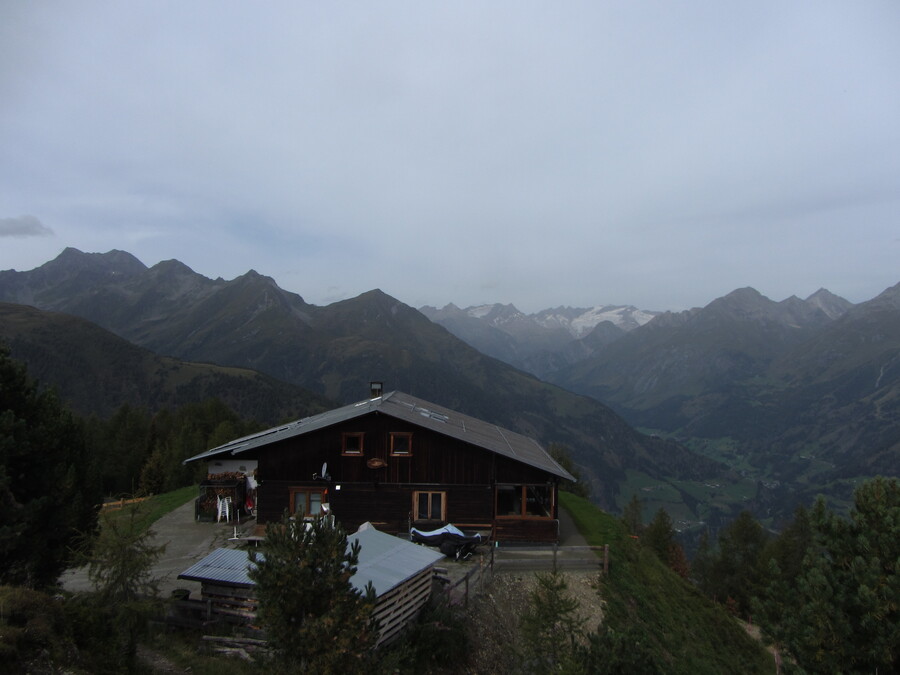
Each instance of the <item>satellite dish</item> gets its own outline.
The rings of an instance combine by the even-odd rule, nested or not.
[[[328,475],[327,470],[327,462],[324,462],[321,468],[321,474],[315,472],[312,479],[315,481],[320,480],[330,481],[331,479],[330,475]]]

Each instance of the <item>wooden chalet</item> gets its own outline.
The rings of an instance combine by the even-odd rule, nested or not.
[[[497,541],[555,542],[558,538],[558,481],[574,479],[534,439],[397,391],[381,395],[378,387],[368,399],[236,440],[186,460],[208,462],[210,474],[238,465],[256,478],[256,513],[260,524],[278,520],[286,509],[300,518],[323,512],[323,504],[349,532],[369,520],[380,530],[392,533],[435,529],[449,523],[462,528],[482,531]]]

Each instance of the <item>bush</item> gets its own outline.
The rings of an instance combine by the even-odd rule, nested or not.
[[[449,607],[442,601],[433,599],[431,603],[425,607],[408,631],[389,647],[382,650],[380,667],[378,671],[388,673],[409,673],[462,672],[469,650],[469,635],[465,616],[459,608]]]
[[[0,586],[0,661],[6,671],[37,672],[54,672],[59,666],[71,663],[75,653],[74,645],[68,632],[61,601],[53,598],[45,593],[21,587],[9,586]]]

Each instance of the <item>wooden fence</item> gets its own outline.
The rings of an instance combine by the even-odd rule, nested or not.
[[[122,499],[115,501],[109,501],[105,502],[101,505],[102,511],[109,511],[121,509],[128,505],[142,502],[150,498],[148,497],[140,497],[138,498]]]
[[[610,560],[609,545],[597,546],[572,546],[560,547],[555,545],[551,547],[522,547],[492,548],[490,555],[481,555],[477,564],[473,563],[461,578],[450,580],[447,575],[447,568],[435,567],[436,579],[444,584],[443,591],[447,604],[467,607],[471,596],[481,592],[485,584],[497,573],[541,571],[556,569],[562,571],[595,571],[604,575],[608,574]]]
[[[528,548],[510,547],[492,549],[491,566],[497,571],[533,571],[557,569],[564,571],[585,571],[596,570],[604,575],[608,573],[610,559],[609,554],[609,545],[597,546],[564,546],[553,545],[552,547]]]
[[[445,583],[444,593],[448,605],[460,605],[468,608],[470,595],[482,591],[486,575],[489,579],[493,572],[490,562],[485,560],[485,556],[480,556],[478,564],[471,567],[462,578],[452,582],[444,576],[445,568],[435,568],[437,575],[437,579]]]

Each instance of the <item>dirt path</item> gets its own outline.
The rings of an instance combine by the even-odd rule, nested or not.
[[[169,597],[175,588],[186,588],[192,591],[192,596],[199,596],[200,584],[176,579],[179,574],[216,548],[236,546],[235,542],[228,540],[235,534],[235,524],[199,522],[194,519],[194,502],[190,501],[161,518],[151,528],[156,534],[153,541],[155,545],[166,544],[166,550],[154,568],[154,575],[160,579],[159,589],[161,597]],[[66,571],[59,581],[69,591],[92,591],[86,568],[76,568]],[[246,534],[256,523],[254,518],[237,526],[237,534]]]

